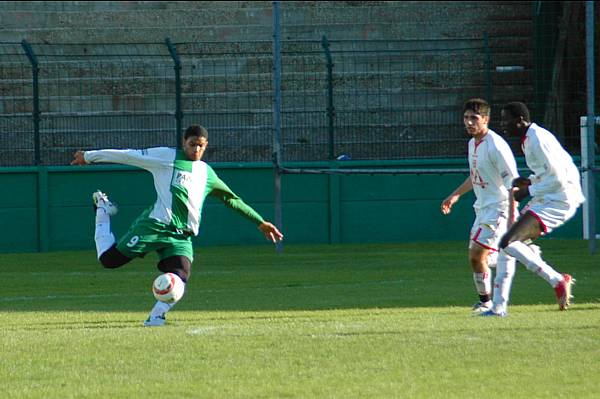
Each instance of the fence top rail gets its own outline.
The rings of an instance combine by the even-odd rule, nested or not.
[[[110,59],[115,57],[137,59],[162,57],[166,58],[170,57],[169,49],[165,42],[150,42],[112,43],[90,42],[60,43],[33,42],[29,43],[34,53],[40,60],[87,59]],[[445,39],[396,39],[392,40],[370,39],[357,40],[353,39],[344,39],[328,40],[330,50],[335,53],[386,53],[418,51],[422,52],[484,50],[483,38]],[[272,56],[273,50],[273,42],[268,40],[250,40],[248,41],[232,41],[174,42],[173,44],[181,56],[224,56],[267,55]],[[323,38],[311,40],[282,40],[282,53],[287,55],[296,54],[323,54]],[[19,57],[24,55],[24,50],[21,43],[13,42],[0,42],[0,57]]]

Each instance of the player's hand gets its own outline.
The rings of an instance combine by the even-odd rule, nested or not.
[[[454,194],[449,196],[442,202],[441,207],[441,212],[445,215],[449,214],[451,211],[452,206],[458,201],[459,197],[459,196]]]
[[[74,165],[87,165],[87,163],[85,160],[84,155],[84,151],[79,151],[75,152],[73,157],[74,157],[73,161],[69,164]]]
[[[530,195],[529,191],[529,187],[531,184],[531,180],[523,177],[518,177],[512,181],[513,191],[512,189],[514,199],[519,202],[526,198]]]
[[[282,240],[283,238],[283,234],[278,230],[276,226],[269,222],[265,221],[263,221],[258,227],[259,230],[265,235],[266,239],[274,243],[276,243]]]

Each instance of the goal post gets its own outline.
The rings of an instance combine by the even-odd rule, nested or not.
[[[592,123],[588,124],[588,117],[583,115],[580,119],[581,159],[582,183],[582,187],[586,200],[583,205],[583,239],[590,240],[590,250],[595,251],[595,240],[600,238],[596,228],[596,191],[595,172],[600,171],[595,165],[595,148],[594,127],[600,125],[600,117],[595,117]],[[590,124],[592,126],[591,133],[589,128]]]

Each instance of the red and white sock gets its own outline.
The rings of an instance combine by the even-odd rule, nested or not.
[[[475,272],[473,274],[473,278],[475,285],[477,291],[480,296],[491,296],[492,290],[492,286],[491,271],[481,273]]]

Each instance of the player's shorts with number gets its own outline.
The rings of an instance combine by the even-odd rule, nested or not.
[[[556,200],[550,201],[533,197],[529,203],[522,209],[521,214],[529,212],[537,219],[541,226],[543,234],[547,234],[559,227],[574,216],[579,206],[579,203],[574,201],[558,201]]]
[[[129,230],[119,241],[117,245],[117,249],[126,256],[132,258],[145,256],[147,253],[156,251],[160,260],[173,256],[185,256],[193,262],[193,248],[191,240],[191,235],[184,232],[175,230],[174,228],[148,216],[148,212],[144,212],[132,225]]]
[[[507,230],[507,215],[505,211],[500,210],[495,206],[491,206],[484,208],[475,210],[476,218],[470,233],[470,246],[473,242],[484,248],[496,251],[498,250],[498,245],[501,238]]]

